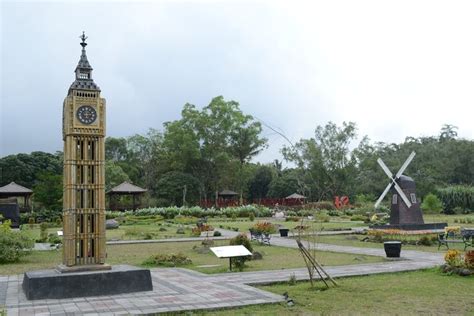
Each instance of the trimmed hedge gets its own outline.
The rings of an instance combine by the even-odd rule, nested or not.
[[[132,215],[137,216],[143,216],[160,215],[167,219],[171,219],[178,215],[198,217],[209,217],[226,216],[230,218],[234,216],[239,217],[247,217],[252,213],[258,217],[267,217],[271,216],[271,209],[263,206],[253,205],[245,205],[247,206],[234,207],[230,207],[219,209],[212,208],[204,209],[198,206],[192,207],[160,207],[140,209],[135,211],[106,211],[107,218],[115,218],[115,217]]]

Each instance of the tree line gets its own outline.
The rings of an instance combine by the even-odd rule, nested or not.
[[[185,104],[178,120],[166,122],[161,130],[151,128],[146,134],[120,138],[106,137],[106,185],[108,189],[126,180],[149,190],[148,203],[156,206],[195,204],[205,200],[213,200],[217,191],[228,189],[238,192],[240,200],[256,200],[266,198],[281,198],[296,192],[306,196],[310,201],[331,200],[337,195],[346,195],[352,198],[362,195],[374,201],[389,181],[375,160],[380,157],[392,171],[396,172],[411,152],[415,151],[417,155],[405,173],[415,179],[420,197],[441,187],[452,184],[472,185],[474,178],[474,140],[458,139],[456,126],[444,125],[438,135],[418,138],[408,137],[401,144],[374,142],[364,135],[358,143],[357,126],[352,122],[345,122],[340,126],[330,122],[325,125],[316,127],[313,136],[285,146],[281,149],[283,159],[290,167],[283,168],[283,161],[276,160],[268,164],[255,163],[250,160],[267,148],[268,142],[262,135],[262,124],[252,116],[242,112],[238,103],[219,96],[213,99],[208,106],[200,109],[191,104]],[[0,186],[12,181],[34,189],[35,199],[45,207],[61,208],[62,174],[62,153],[34,152],[30,154],[9,155],[0,159]]]

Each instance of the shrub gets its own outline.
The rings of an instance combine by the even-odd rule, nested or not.
[[[425,246],[429,246],[433,245],[433,241],[430,237],[425,235],[426,236],[422,236],[419,240],[418,243],[421,245]]]
[[[192,264],[192,260],[185,256],[184,254],[180,253],[176,254],[173,253],[169,254],[158,254],[150,257],[143,262],[144,265],[151,265],[171,267],[182,266]]]
[[[267,234],[271,234],[276,232],[276,228],[274,224],[273,224],[269,222],[265,221],[263,222],[258,222],[254,225],[252,226],[252,230],[258,233]]]
[[[56,234],[54,233],[50,233],[49,235],[48,233],[48,237],[47,241],[52,244],[60,244],[62,243],[62,239]]]
[[[222,236],[221,232],[216,230],[215,232],[214,230],[213,236],[216,237]]]
[[[460,265],[461,263],[461,254],[458,250],[452,249],[450,250],[448,250],[444,257],[446,263],[451,266],[456,267]]]
[[[40,225],[40,236],[39,241],[42,242],[46,242],[48,238],[48,234],[47,230],[48,228],[48,224],[46,222],[42,222]]]
[[[8,220],[0,225],[0,263],[9,263],[18,261],[21,257],[26,255],[30,252],[34,245],[34,241],[30,238],[23,232],[15,232],[10,229],[11,221]]]
[[[295,273],[291,273],[290,276],[288,283],[290,285],[294,285],[298,282],[297,281]]]
[[[255,214],[252,212],[250,212],[249,215],[249,219],[250,221],[254,221],[255,217]]]
[[[464,258],[465,264],[467,268],[474,269],[474,250],[470,250],[465,253]]]
[[[336,210],[330,210],[328,213],[329,216],[340,216],[340,212]]]
[[[191,236],[198,237],[201,235],[201,231],[198,227],[194,227],[191,232]],[[182,233],[179,233],[177,230],[177,233],[182,234],[184,234],[184,231],[181,227]]]
[[[329,222],[330,220],[330,216],[326,214],[320,214],[316,215],[316,221],[321,222]]]
[[[383,238],[384,234],[382,231],[376,230],[369,230],[368,235],[371,236],[373,241],[376,242],[383,242]]]
[[[231,239],[230,238],[229,244],[232,245],[242,245],[246,248],[251,252],[253,252],[253,248],[251,243],[247,236],[244,234],[240,234],[235,237]]]
[[[355,196],[355,203],[363,204],[366,203],[373,204],[373,203],[376,199],[376,197],[372,194],[359,194]]]
[[[431,193],[430,193],[426,195],[421,206],[422,210],[425,211],[433,211],[438,212],[442,210],[442,203],[440,199],[435,195]]]
[[[231,239],[229,243],[231,245],[242,245],[246,248],[251,252],[253,252],[253,248],[250,241],[247,236],[243,234],[239,234],[239,235]],[[233,265],[240,271],[242,271],[245,265],[246,261],[251,259],[251,256],[247,256],[243,257],[235,257],[230,259]]]

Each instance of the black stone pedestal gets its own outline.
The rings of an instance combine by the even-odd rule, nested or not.
[[[22,286],[26,296],[29,300],[42,299],[56,299],[105,295],[110,295],[153,290],[150,271],[149,270],[126,265],[117,265],[106,271],[97,271],[77,272],[61,273],[54,269],[25,272]]]

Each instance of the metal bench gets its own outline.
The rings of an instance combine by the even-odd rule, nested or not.
[[[254,240],[260,242],[260,243],[270,245],[270,243],[271,235],[267,234],[263,234],[259,232],[256,232],[252,230],[250,230],[251,240]]]
[[[460,234],[452,232],[445,233],[441,234],[438,235],[438,251],[442,245],[446,246],[447,249],[449,249],[449,244],[453,244],[457,243],[459,244],[464,243],[464,250],[466,250],[468,246],[469,247],[474,247],[474,231],[472,230],[461,230]]]

